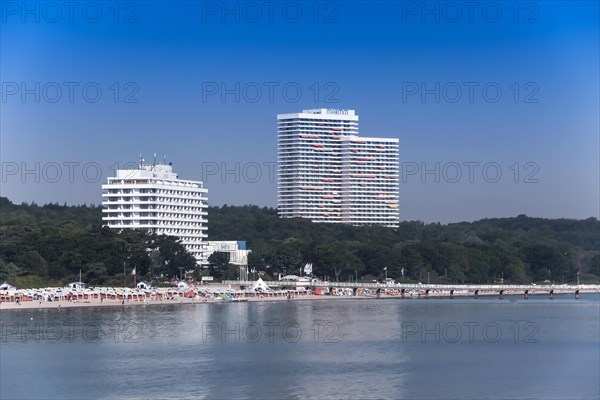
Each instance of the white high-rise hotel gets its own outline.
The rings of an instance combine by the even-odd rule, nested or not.
[[[399,225],[398,201],[399,197],[399,139],[358,137],[358,117],[353,110],[313,109],[295,113],[278,115],[278,212],[281,217],[297,217],[308,218],[315,222],[345,223],[355,225],[381,225],[395,228]]]
[[[108,227],[116,229],[142,229],[148,232],[178,237],[183,245],[196,259],[198,264],[206,263],[205,244],[203,240],[208,236],[204,233],[207,228],[207,189],[203,188],[203,183],[198,181],[182,180],[173,172],[171,164],[145,164],[141,162],[138,169],[117,170],[116,177],[109,177],[107,184],[103,185],[103,220]]]

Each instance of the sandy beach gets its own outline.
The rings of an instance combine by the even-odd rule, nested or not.
[[[171,299],[153,299],[147,298],[142,300],[128,299],[124,301],[120,299],[100,299],[96,298],[70,301],[66,300],[49,302],[45,301],[0,302],[0,310],[39,309],[55,309],[60,310],[81,307],[123,307],[146,306],[159,306],[181,304],[191,304],[230,303],[230,301],[217,298],[198,297],[178,297]],[[364,301],[382,299],[423,300],[430,298],[450,297],[448,292],[431,292],[428,296],[408,293],[403,297],[399,295],[364,296],[346,296],[303,294],[288,298],[284,296],[270,296],[266,294],[238,299],[232,302],[261,302],[317,300],[322,301],[351,300]],[[455,293],[453,298],[474,298],[473,293]],[[523,297],[523,292],[504,292],[504,297],[513,296]],[[548,296],[547,292],[541,291],[539,292],[530,292],[528,296]],[[478,296],[499,296],[497,292],[480,292]],[[554,294],[574,294],[570,291],[563,291],[557,290]],[[584,290],[580,293],[597,293],[597,291],[589,290]]]
[[[57,308],[63,309],[81,307],[121,307],[144,306],[152,306],[184,304],[230,303],[226,300],[203,298],[205,297],[195,298],[180,297],[172,300],[126,300],[98,299],[93,299],[66,301],[67,300],[50,302],[44,301],[27,301],[19,303],[13,302],[0,302],[0,310],[31,309]],[[310,300],[322,300],[347,299],[352,297],[314,295],[304,295],[291,299],[284,297],[255,297],[245,298],[243,302],[260,302]]]

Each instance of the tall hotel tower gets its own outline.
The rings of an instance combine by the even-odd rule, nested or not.
[[[188,251],[196,258],[198,264],[206,263],[203,240],[207,237],[205,233],[207,226],[207,189],[203,188],[203,183],[198,181],[182,180],[173,172],[171,164],[145,164],[141,161],[138,169],[117,170],[115,177],[109,177],[107,184],[102,185],[103,193],[103,220],[106,226],[116,229],[141,229],[151,233],[162,234],[177,237]]]
[[[380,225],[397,228],[399,221],[398,205],[399,185],[398,139],[358,137],[358,117],[353,110],[313,109],[291,114],[278,114],[278,211],[280,216],[290,218],[296,217],[307,218],[315,222],[345,223],[355,225]]]

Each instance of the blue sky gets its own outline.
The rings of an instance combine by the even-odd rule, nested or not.
[[[148,162],[154,153],[172,162],[181,178],[205,180],[211,205],[234,204],[276,205],[276,183],[272,176],[276,155],[276,114],[323,107],[355,109],[360,117],[360,135],[400,138],[400,219],[451,222],[524,214],[548,218],[600,216],[599,135],[599,2],[481,2],[472,11],[462,2],[343,1],[325,2],[211,2],[194,1],[80,2],[72,11],[62,2],[1,2],[0,42],[2,195],[16,202],[100,203],[101,185],[116,167],[138,161],[140,152]]]

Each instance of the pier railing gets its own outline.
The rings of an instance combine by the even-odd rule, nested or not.
[[[553,291],[565,290],[569,291],[573,290],[600,291],[600,284],[581,284],[577,285],[569,284],[546,284],[542,285],[532,284],[527,285],[503,284],[424,284],[392,283],[354,282],[326,282],[322,281],[312,282],[303,282],[291,280],[282,280],[280,281],[265,281],[265,284],[270,287],[304,287],[355,288],[396,289],[444,291],[459,291],[463,290],[472,291],[476,290],[483,291],[498,291],[502,290],[507,291],[513,290],[518,291],[546,291],[555,290]],[[237,280],[230,280],[221,282],[225,284],[239,286],[252,286],[257,282],[248,280],[241,281]]]

